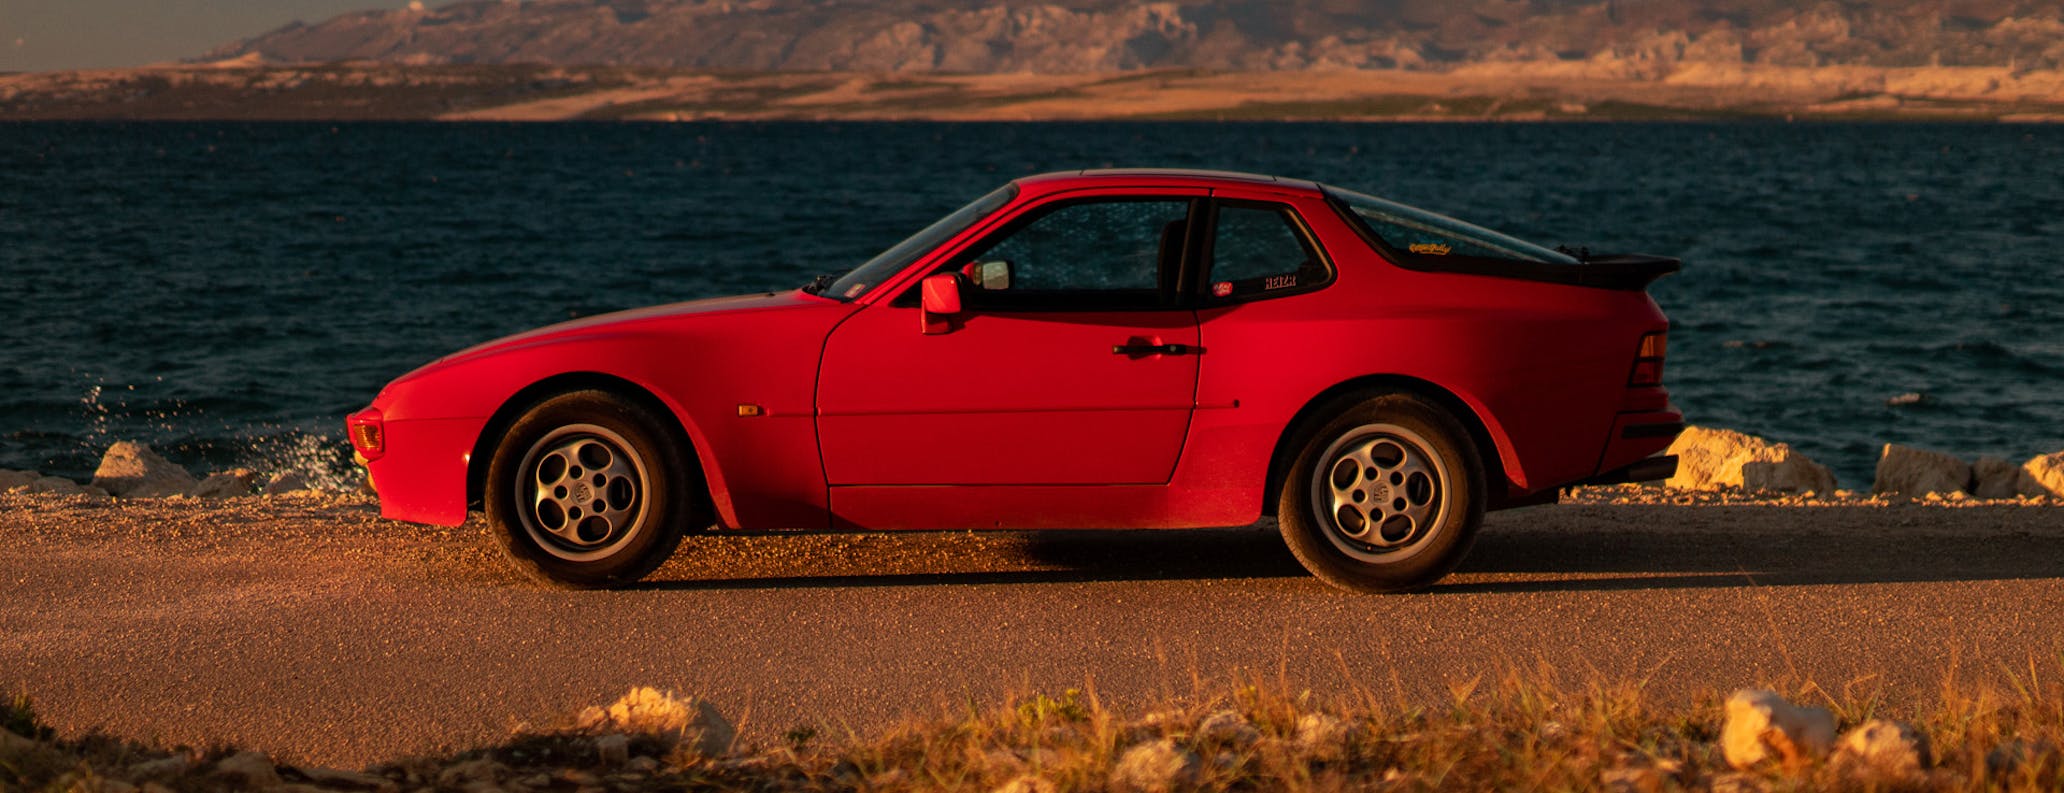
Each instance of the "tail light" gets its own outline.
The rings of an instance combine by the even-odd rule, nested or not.
[[[1637,353],[1628,382],[1628,386],[1657,386],[1661,384],[1667,347],[1666,332],[1652,332],[1641,337]]]
[[[347,417],[347,433],[355,450],[368,460],[377,459],[384,453],[384,433],[383,416],[377,408],[367,408]]]

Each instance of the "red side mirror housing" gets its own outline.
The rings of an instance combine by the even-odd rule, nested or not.
[[[961,289],[961,276],[956,273],[940,273],[925,277],[921,284],[921,311],[922,329],[925,334],[938,334],[950,331],[953,318],[962,312]]]

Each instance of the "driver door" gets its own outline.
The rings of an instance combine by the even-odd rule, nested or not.
[[[1197,318],[1178,290],[1190,225],[1205,192],[1161,189],[1150,194],[1076,195],[1035,206],[936,269],[976,276],[960,278],[963,310],[937,332],[926,332],[915,287],[858,312],[829,334],[819,380],[818,425],[827,482],[833,486],[956,485],[960,486],[1164,484],[1170,480],[1190,422],[1198,373]]]

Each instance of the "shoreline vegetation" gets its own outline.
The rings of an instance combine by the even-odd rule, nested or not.
[[[1662,73],[1633,76],[1584,62],[1478,62],[1437,71],[1396,69],[1246,72],[1176,69],[1077,74],[1002,74],[694,71],[612,66],[489,65],[410,65],[369,62],[274,64],[247,57],[223,61],[110,70],[0,74],[0,120],[421,121],[1452,121],[1630,121],[1705,120],[2064,122],[2064,71],[1985,67],[1780,66],[1752,64],[1682,64]]]
[[[1202,790],[1395,790],[1478,789],[1775,791],[1779,790],[2048,791],[2064,786],[2064,663],[2031,661],[2023,670],[2005,670],[2006,688],[1974,687],[1946,678],[1933,705],[1891,702],[1854,685],[1836,694],[1810,682],[1660,702],[1637,681],[1580,681],[1549,668],[1449,683],[1446,701],[1424,702],[1359,690],[1335,708],[1280,683],[1257,682],[1170,699],[1143,713],[1122,713],[1101,703],[1092,689],[1022,696],[864,735],[826,736],[799,726],[761,744],[745,743],[714,703],[645,688],[542,728],[519,725],[501,742],[450,753],[397,759],[354,770],[313,767],[239,747],[164,747],[95,734],[60,737],[40,722],[27,698],[0,699],[0,788],[51,793],[207,793],[233,791],[394,793],[419,790],[494,793],[682,791],[990,791],[1014,793],[1096,790],[1148,793]]]

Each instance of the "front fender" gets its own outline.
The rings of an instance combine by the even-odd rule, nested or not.
[[[651,396],[678,419],[699,459],[719,522],[730,528],[821,528],[828,525],[828,495],[816,445],[813,394],[823,336],[845,311],[758,312],[721,321],[704,321],[567,335],[494,349],[426,366],[389,385],[374,402],[388,423],[389,450],[369,465],[381,497],[384,517],[448,525],[464,521],[468,498],[467,478],[474,448],[493,449],[497,439],[482,436],[500,425],[490,420],[505,411],[518,411],[556,382],[576,388],[583,375],[624,383]]]

